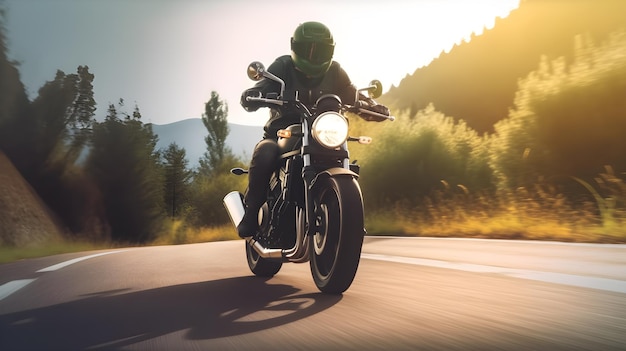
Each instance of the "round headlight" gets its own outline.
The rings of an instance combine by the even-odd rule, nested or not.
[[[348,122],[343,116],[335,112],[324,112],[317,117],[312,126],[312,133],[315,140],[325,147],[330,149],[334,149],[342,145],[348,139]]]

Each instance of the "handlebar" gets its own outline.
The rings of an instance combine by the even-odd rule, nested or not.
[[[368,105],[362,101],[359,100],[355,106],[348,106],[347,110],[350,112],[360,115],[368,115],[382,120],[386,119],[390,121],[394,121],[396,117],[392,116],[389,116],[382,114],[379,113],[363,107]]]
[[[271,99],[259,97],[247,96],[245,101],[252,102],[259,102],[277,105],[281,106],[285,104],[287,102],[286,101],[275,99]]]
[[[360,114],[369,115],[376,118],[381,119],[386,119],[390,121],[395,121],[395,116],[389,116],[375,112],[365,108],[361,107],[362,105],[358,100],[359,106],[352,106],[346,105],[346,110],[353,113]],[[282,106],[289,102],[288,101],[282,100],[251,96],[247,96],[245,101],[252,102],[258,102]]]
[[[389,116],[382,114],[366,109],[362,108],[358,108],[358,112],[362,114],[366,114],[379,118],[386,119],[390,121],[395,121],[395,117],[393,116]]]

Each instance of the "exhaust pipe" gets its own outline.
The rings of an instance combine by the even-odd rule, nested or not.
[[[296,230],[297,237],[295,246],[290,249],[278,249],[266,248],[252,237],[246,238],[247,243],[258,253],[260,257],[267,259],[286,259],[289,261],[297,263],[307,262],[309,259],[309,242],[307,234],[302,226]],[[235,228],[236,228],[243,218],[245,211],[243,200],[243,195],[237,191],[232,191],[224,197],[223,202],[226,209]],[[304,213],[302,210],[298,215],[297,222],[302,224]]]
[[[257,241],[252,238],[254,237],[249,237],[245,239],[250,246],[258,253],[260,257],[267,259],[283,259],[284,257],[282,249],[273,249],[267,248],[262,245]]]
[[[232,191],[225,196],[223,200],[224,205],[235,228],[236,228],[241,221],[245,212],[243,201],[243,196],[240,192],[236,191]]]
[[[245,212],[243,201],[243,195],[237,191],[232,191],[225,196],[223,200],[224,205],[235,228],[236,228],[241,221]],[[279,258],[283,258],[283,249],[267,249],[251,237],[245,239],[251,247],[263,258],[270,258],[274,259]]]

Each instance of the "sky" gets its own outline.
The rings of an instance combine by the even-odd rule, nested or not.
[[[6,26],[10,59],[19,63],[20,76],[31,98],[35,98],[38,90],[60,70],[67,74],[74,73],[79,65],[87,65],[94,76],[94,92],[97,105],[96,118],[101,120],[105,117],[108,105],[124,98],[127,113],[138,105],[145,123],[165,124],[190,118],[201,118],[212,91],[216,91],[229,107],[228,119],[232,124],[263,125],[267,119],[267,110],[247,114],[239,104],[240,93],[255,83],[247,79],[246,68],[251,61],[261,61],[268,67],[276,57],[290,53],[290,38],[298,24],[308,21],[320,21],[329,27],[336,41],[334,60],[339,62],[357,87],[365,86],[373,79],[381,80],[385,91],[457,44],[469,39],[472,33],[481,34],[484,28],[492,28],[496,17],[504,18],[519,5],[519,0],[397,0],[374,1],[338,0],[298,1],[270,0],[266,1],[236,0],[211,1],[207,0],[0,0],[6,11]]]

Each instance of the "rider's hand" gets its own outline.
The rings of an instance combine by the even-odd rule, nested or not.
[[[244,91],[241,97],[240,103],[245,110],[249,112],[251,112],[255,111],[259,109],[260,105],[258,102],[248,101],[247,98],[250,97],[261,97],[261,92],[257,90],[253,89],[249,89],[245,91]]]
[[[363,109],[374,112],[381,115],[386,116],[390,116],[390,112],[388,108],[384,105],[376,104],[375,102],[369,103],[362,101],[360,104]],[[363,111],[359,113],[359,116],[367,121],[381,122],[387,120],[387,118],[380,116],[367,113],[367,111]]]
[[[370,106],[370,108],[368,108],[374,112],[387,116],[391,115],[389,110],[386,106],[378,104],[376,105]]]

